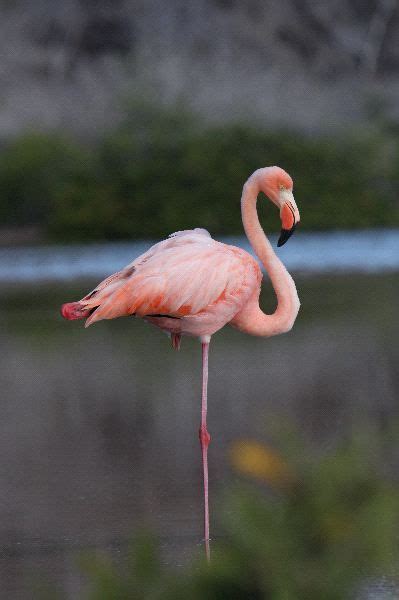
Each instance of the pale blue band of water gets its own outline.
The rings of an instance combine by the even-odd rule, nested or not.
[[[399,229],[393,230],[372,230],[332,232],[322,233],[297,233],[280,249],[276,248],[277,237],[270,236],[274,248],[289,270],[295,272],[382,272],[399,270]],[[152,242],[131,242],[82,245],[0,248],[0,282],[31,282],[61,280],[69,280],[82,277],[93,278],[101,278],[120,269],[148,248]],[[245,236],[233,238],[218,238],[222,241],[240,246],[250,251],[250,247]]]

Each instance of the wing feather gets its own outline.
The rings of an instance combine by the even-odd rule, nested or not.
[[[81,301],[88,307],[97,307],[86,322],[86,327],[96,321],[134,313],[140,316],[155,314],[162,314],[180,317],[197,314],[204,310],[219,299],[234,294],[241,286],[245,277],[245,261],[237,249],[215,241],[209,236],[208,232],[194,230],[190,232],[179,232],[172,237],[155,245],[120,272],[106,279],[90,294]]]

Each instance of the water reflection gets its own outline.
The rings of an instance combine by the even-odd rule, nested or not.
[[[172,351],[167,336],[134,318],[102,323],[84,331],[80,322],[64,323],[55,310],[61,302],[83,294],[87,281],[80,289],[45,287],[3,289],[0,300],[1,338],[0,382],[2,393],[0,429],[1,477],[0,529],[2,538],[0,587],[5,598],[30,598],[34,587],[47,582],[65,598],[80,598],[86,583],[76,563],[80,551],[87,548],[112,551],[116,555],[124,556],[130,536],[145,525],[160,534],[165,561],[181,565],[197,552],[202,535],[201,466],[197,434],[200,412],[200,346],[195,340],[184,340],[180,353]],[[238,437],[268,439],[276,420],[293,420],[322,448],[330,445],[337,435],[350,434],[351,428],[362,419],[372,422],[378,435],[396,412],[399,377],[395,369],[399,356],[396,341],[399,327],[396,318],[398,286],[397,276],[329,276],[297,280],[303,307],[293,333],[268,340],[247,337],[229,328],[214,336],[210,354],[209,428],[213,438],[209,453],[213,535],[219,535],[220,506],[217,499],[234,476],[225,457],[230,443]],[[263,299],[272,308],[272,294]]]

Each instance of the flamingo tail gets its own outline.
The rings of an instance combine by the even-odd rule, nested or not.
[[[61,306],[61,313],[62,317],[68,320],[74,320],[87,318],[93,312],[93,308],[82,305],[80,302],[73,302],[69,303],[66,303]]]

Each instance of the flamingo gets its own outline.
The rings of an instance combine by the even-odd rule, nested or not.
[[[258,194],[262,192],[279,208],[282,225],[277,246],[282,246],[289,238],[301,218],[293,196],[293,180],[281,167],[273,166],[256,170],[244,184],[241,201],[242,219],[245,232],[254,251],[270,277],[277,299],[277,308],[273,314],[264,314],[259,305],[262,274],[259,264],[252,255],[240,248],[213,240],[207,230],[199,228],[173,233],[167,239],[156,244],[121,270],[109,276],[79,301],[62,304],[61,315],[69,320],[86,318],[85,327],[97,321],[128,315],[139,317],[169,333],[173,349],[179,349],[182,335],[199,337],[202,345],[202,396],[199,435],[202,457],[204,505],[204,538],[206,558],[210,560],[208,481],[208,450],[210,438],[207,428],[208,353],[211,336],[228,323],[243,332],[253,335],[267,337],[288,332],[294,324],[300,305],[294,281],[272,248],[259,222],[256,207]]]

